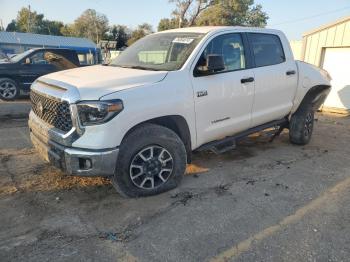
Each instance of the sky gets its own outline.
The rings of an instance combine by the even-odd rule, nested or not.
[[[169,4],[167,0],[73,0],[0,0],[0,22],[6,27],[9,22],[16,17],[18,11],[21,7],[30,5],[32,9],[39,13],[43,13],[47,19],[63,21],[65,23],[72,23],[85,9],[92,8],[99,12],[104,14],[108,17],[110,24],[122,24],[134,28],[139,24],[146,22],[152,24],[155,30],[161,18],[170,17],[174,4]],[[291,1],[283,0],[255,0],[255,4],[261,4],[264,10],[270,18],[267,27],[272,28],[279,29],[285,32],[290,40],[296,40],[301,39],[303,33],[319,27],[320,26],[336,20],[345,16],[350,16],[350,0],[295,0]]]

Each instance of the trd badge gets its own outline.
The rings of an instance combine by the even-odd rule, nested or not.
[[[201,97],[209,95],[207,94],[209,93],[205,90],[206,91],[198,91],[197,93],[197,97]]]

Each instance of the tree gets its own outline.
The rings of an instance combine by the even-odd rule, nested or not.
[[[108,21],[107,17],[103,14],[97,13],[96,10],[90,9],[88,9],[82,13],[81,16],[76,19],[73,26],[74,30],[73,30],[77,35],[78,36],[82,37],[86,37],[92,40],[96,43],[98,43],[104,36],[108,31],[109,27],[108,26]]]
[[[60,28],[60,33],[64,36],[72,37],[77,36],[77,33],[75,31],[74,24],[68,24],[64,25],[64,26]]]
[[[190,26],[194,25],[195,21],[202,11],[203,11],[215,3],[211,0],[169,0],[170,3],[175,3],[176,8],[174,9],[172,13],[173,19],[177,20],[178,24],[176,26],[180,28],[186,26]]]
[[[153,30],[151,25],[147,23],[146,23],[139,25],[136,30],[135,30],[131,33],[131,37],[130,38],[127,42],[128,46],[129,46],[138,40],[149,34],[153,33]]]
[[[45,19],[43,14],[39,14],[36,12],[24,7],[18,12],[16,20],[12,20],[7,26],[6,31],[10,31],[25,32],[42,34],[57,35],[62,35],[60,31],[62,26],[63,28],[63,23],[58,21],[52,21]]]
[[[143,30],[143,32],[146,34],[144,35],[152,34],[153,32],[153,30],[152,25],[151,25],[147,23],[144,23],[140,25],[139,24],[138,29]]]
[[[247,13],[246,20],[246,25],[252,26],[255,27],[265,27],[267,23],[268,17],[267,13],[264,12],[261,5],[256,5],[255,7],[251,8],[250,12]]]
[[[169,0],[170,3],[175,3],[175,9],[172,14],[175,19],[178,19],[178,27],[200,25],[233,25],[252,26],[263,27],[266,25],[268,18],[267,14],[263,11],[261,5],[254,5],[254,0]],[[167,29],[173,25],[168,20],[162,19],[161,29],[165,28]]]
[[[267,14],[262,10],[262,6],[258,5],[254,6],[254,0],[222,0],[217,2],[205,10],[200,14],[196,20],[196,25],[226,25],[233,26],[237,25],[244,26],[251,26],[262,27],[266,26],[268,18]]]
[[[179,23],[178,19],[174,18],[168,19],[169,18],[165,18],[161,19],[158,25],[158,31],[162,31],[172,29],[178,28]]]
[[[44,16],[42,14],[38,14],[34,10],[34,12],[30,10],[30,8],[23,7],[17,14],[16,23],[17,30],[21,32],[36,33],[39,27],[41,26],[42,22]]]
[[[62,22],[58,21],[54,21],[46,20],[47,19],[43,20],[41,26],[37,32],[37,33],[41,34],[56,35],[62,35],[61,30],[62,27],[64,27],[64,25]]]
[[[182,27],[184,25],[185,21],[185,17],[188,11],[194,0],[169,0],[170,3],[175,3],[176,7],[172,14],[178,21],[178,27]]]
[[[7,25],[6,30],[6,31],[10,32],[14,32],[19,30],[18,29],[17,25],[16,20],[13,20]]]
[[[129,29],[126,27],[128,26],[120,25],[113,25],[110,30],[110,39],[117,42],[116,48],[119,49],[123,48],[123,47],[127,46],[127,41],[128,41],[130,37],[129,34]]]

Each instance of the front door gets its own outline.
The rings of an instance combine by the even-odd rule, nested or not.
[[[50,64],[45,60],[44,55],[45,51],[38,51],[25,58],[23,61],[21,65],[20,74],[20,80],[22,85],[29,88],[30,85],[39,77],[43,75],[51,73],[55,71],[56,71],[54,65]],[[26,58],[29,58],[30,63],[26,63]]]
[[[242,35],[238,33],[231,33],[218,36],[211,40],[203,52],[196,65],[196,68],[205,66],[208,55],[222,55],[224,60],[225,69],[216,73],[204,76],[193,76],[192,81],[194,92],[196,118],[197,138],[197,145],[199,146],[208,142],[222,138],[231,135],[249,128],[251,124],[251,113],[254,95],[254,76],[253,69],[247,69],[246,52],[243,42]]]

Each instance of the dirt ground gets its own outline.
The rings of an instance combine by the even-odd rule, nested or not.
[[[208,152],[195,154],[193,163],[189,166],[182,184],[178,189],[157,196],[137,199],[124,199],[117,194],[107,179],[69,177],[43,162],[32,148],[29,140],[26,119],[21,118],[1,117],[0,122],[0,261],[302,261],[350,261],[350,118],[343,115],[318,114],[312,141],[307,147],[290,145],[287,131],[270,144],[266,135],[254,136],[242,142],[236,150],[219,155]]]

